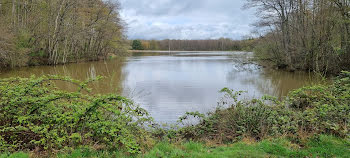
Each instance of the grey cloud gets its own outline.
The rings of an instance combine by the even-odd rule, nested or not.
[[[159,16],[159,15],[163,16],[168,15],[177,15],[183,13],[190,12],[192,8],[196,5],[196,0],[192,1],[193,0],[120,0],[123,5],[124,9],[126,9],[133,10],[136,14],[144,16]]]
[[[131,39],[165,39],[169,38],[174,39],[203,39],[225,37],[236,39],[239,39],[243,36],[248,34],[251,29],[249,25],[255,21],[254,10],[243,10],[241,9],[246,0],[121,0],[123,10],[121,14],[123,18],[128,24],[128,37]]]

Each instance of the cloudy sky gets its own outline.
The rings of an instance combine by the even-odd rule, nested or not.
[[[253,10],[241,10],[246,0],[120,0],[122,7],[121,15],[128,26],[127,34],[129,39],[209,39],[213,39],[223,37],[235,39],[241,39],[244,35],[249,35],[252,29],[251,25],[256,19]]]

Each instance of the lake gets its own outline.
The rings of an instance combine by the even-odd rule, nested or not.
[[[151,115],[158,123],[173,123],[187,111],[195,111],[206,112],[215,109],[218,101],[223,95],[217,92],[225,87],[239,91],[247,91],[242,97],[248,99],[259,98],[266,94],[278,97],[280,98],[287,95],[289,91],[309,84],[314,77],[310,74],[302,72],[288,72],[264,68],[250,61],[253,56],[250,52],[154,52],[141,53],[134,53],[129,57],[120,57],[104,61],[75,63],[65,65],[53,66],[47,66],[25,67],[2,72],[0,74],[0,78],[13,77],[28,77],[32,75],[38,76],[48,74],[61,75],[70,76],[75,79],[84,80],[98,76],[105,76],[103,80],[91,84],[90,87],[94,89],[92,93],[119,93],[132,99],[142,107],[149,111]],[[72,91],[77,88],[67,83],[57,83],[59,87]]]

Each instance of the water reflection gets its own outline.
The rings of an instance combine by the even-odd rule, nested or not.
[[[272,95],[278,97],[284,96],[291,90],[309,84],[313,77],[306,73],[298,72],[294,73],[265,69],[247,60],[252,57],[252,53],[240,52],[191,52],[164,53],[159,52],[155,53],[134,53],[131,57],[114,59],[106,61],[88,62],[57,66],[42,66],[16,69],[11,71],[1,72],[0,78],[19,76],[26,77],[33,75],[55,74],[69,76],[76,79],[83,80],[90,78],[95,78],[100,75],[106,78],[91,85],[95,93],[110,93],[115,92],[120,93],[133,99],[143,107],[149,111],[156,121],[160,122],[173,123],[182,115],[187,111],[196,111],[205,112],[214,109],[220,97],[219,90],[226,87],[239,91],[240,90],[247,91],[246,98],[258,98],[266,94]],[[65,83],[57,83],[61,87],[70,90],[75,90],[76,88],[69,84]]]
[[[124,67],[125,63],[125,58],[118,58],[118,59],[106,61],[91,62],[77,63],[65,65],[51,66],[43,66],[27,67],[19,68],[9,71],[5,71],[0,73],[0,78],[13,77],[29,77],[33,75],[37,76],[46,75],[54,75],[69,76],[75,79],[84,80],[97,78],[95,77],[99,76],[104,76],[105,78],[97,82],[92,83],[89,88],[94,89],[93,93],[122,93],[123,89],[121,84],[127,74],[123,74],[122,68]],[[68,83],[62,82],[58,82],[57,85],[61,88],[71,91],[75,91],[77,87],[75,87]]]

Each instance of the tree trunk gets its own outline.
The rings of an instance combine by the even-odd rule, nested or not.
[[[16,0],[12,0],[12,13],[13,23],[13,27],[15,27],[16,21],[16,9],[15,6],[16,8],[15,2],[16,4]]]
[[[0,16],[2,13],[2,6],[4,2],[4,0],[1,0],[0,3]]]

